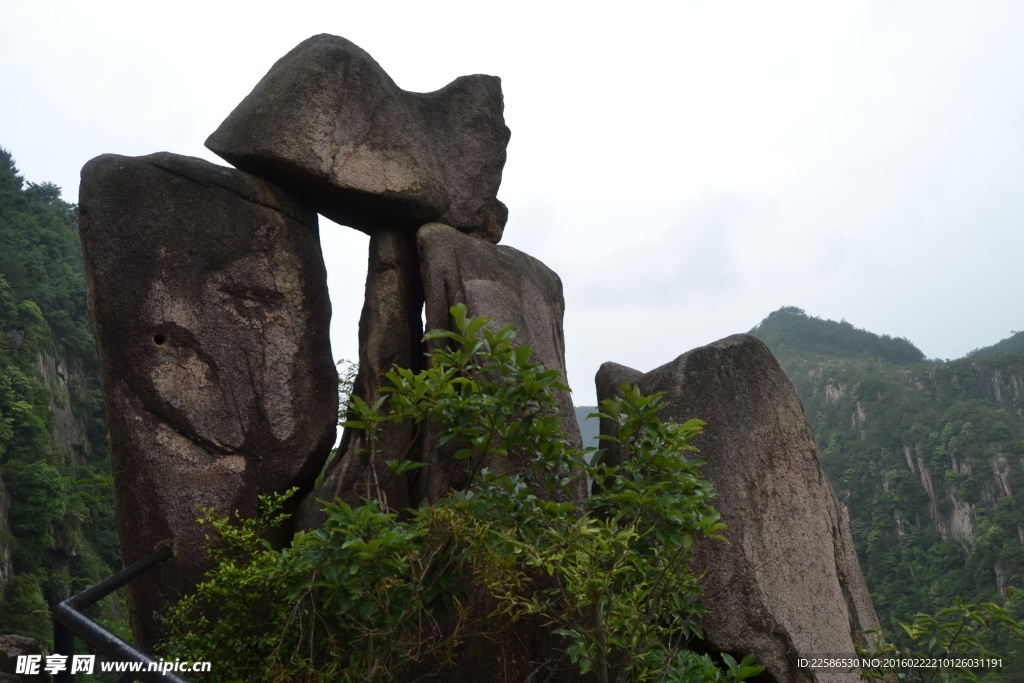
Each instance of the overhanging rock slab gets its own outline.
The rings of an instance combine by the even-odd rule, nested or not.
[[[207,147],[237,167],[291,189],[328,218],[371,234],[382,227],[402,227],[412,233],[425,222],[439,220],[490,242],[498,242],[507,218],[507,208],[496,199],[510,133],[504,122],[500,78],[478,74],[459,78],[435,93],[418,93],[402,91],[370,55],[344,38],[323,33],[305,40],[277,62],[205,143]]]

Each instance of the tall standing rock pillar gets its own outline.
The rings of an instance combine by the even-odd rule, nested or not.
[[[880,628],[855,553],[846,516],[820,466],[815,440],[796,392],[768,348],[752,335],[735,335],[689,352],[637,378],[628,368],[605,363],[597,379],[620,378],[638,385],[643,394],[668,393],[660,418],[680,422],[699,417],[708,423],[694,443],[699,448],[705,476],[715,485],[715,505],[728,528],[724,532],[730,543],[704,542],[696,549],[696,570],[705,572],[703,601],[710,610],[701,623],[708,648],[736,655],[754,654],[765,667],[764,678],[775,683],[818,683],[859,680],[855,673],[817,671],[800,666],[799,659],[818,656],[855,657],[855,644],[869,646],[864,630]]]
[[[496,330],[511,323],[517,331],[516,344],[532,346],[532,360],[559,371],[567,385],[563,326],[564,302],[559,276],[537,259],[511,247],[493,244],[473,238],[441,223],[430,223],[420,228],[417,237],[424,285],[426,329],[453,329],[449,308],[460,303],[466,304],[470,316],[492,318],[490,323]],[[466,484],[465,462],[455,460],[442,448],[437,448],[428,437],[422,459],[430,465],[422,469],[412,492],[417,500],[436,501],[453,489],[461,488]],[[569,437],[570,445],[579,449],[582,442],[570,393],[559,390],[556,395],[560,410],[562,431]],[[513,459],[510,463],[487,463],[497,471],[523,471],[527,464]],[[575,495],[580,501],[586,496],[585,483],[580,479]],[[434,340],[431,345],[443,344],[443,340]]]
[[[201,580],[205,567],[204,530],[198,522],[201,507],[251,517],[257,513],[258,494],[283,491],[295,486],[309,490],[334,441],[337,410],[336,375],[329,343],[330,307],[315,215],[285,192],[251,175],[192,158],[163,153],[137,158],[103,155],[82,168],[80,227],[90,296],[90,312],[98,347],[114,474],[116,520],[125,564],[140,560],[165,541],[174,543],[174,557],[129,585],[130,617],[137,640],[146,646],[159,636],[164,608]]]

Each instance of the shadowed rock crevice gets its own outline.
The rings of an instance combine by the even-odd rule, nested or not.
[[[352,392],[371,406],[384,395],[381,390],[390,384],[385,375],[395,366],[420,371],[425,365],[422,322],[423,290],[419,275],[420,266],[414,236],[400,230],[380,230],[370,238],[364,302],[359,324],[359,368]],[[396,476],[386,464],[389,460],[400,461],[419,456],[417,429],[411,424],[385,423],[378,443],[366,444],[365,430],[346,430],[334,461],[326,472],[320,485],[302,504],[299,519],[300,528],[316,528],[325,518],[318,500],[332,501],[338,497],[350,505],[360,505],[363,499],[378,499],[394,512],[401,512],[411,506],[409,478],[405,475]]]

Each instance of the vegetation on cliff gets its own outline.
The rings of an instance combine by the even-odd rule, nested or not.
[[[816,436],[822,464],[837,494],[849,511],[854,542],[877,612],[890,637],[907,644],[908,636],[896,622],[912,623],[918,613],[932,614],[957,602],[958,597],[970,602],[999,601],[1010,586],[1024,587],[1024,349],[1016,348],[1014,338],[954,361],[929,360],[907,340],[875,335],[846,323],[817,319],[789,306],[771,314],[750,332],[768,343],[797,390]]]
[[[88,322],[84,270],[77,232],[77,208],[60,199],[60,189],[51,183],[26,183],[18,172],[11,154],[0,148],[0,478],[0,500],[9,499],[9,510],[0,509],[0,580],[5,584],[0,602],[0,632],[15,632],[47,642],[51,638],[50,607],[84,585],[109,575],[120,564],[109,483],[109,459],[97,375],[97,359]],[[3,567],[4,557],[11,557],[11,566]]]

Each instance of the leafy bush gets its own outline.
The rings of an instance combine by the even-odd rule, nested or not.
[[[916,683],[979,681],[989,683],[1019,681],[1024,664],[1013,654],[1024,638],[1024,623],[1020,622],[1024,591],[1010,587],[1005,605],[988,602],[967,604],[958,598],[955,605],[941,610],[934,615],[918,614],[910,624],[899,623],[911,644],[908,648],[885,642],[876,632],[875,646],[871,654],[859,647],[859,653],[879,664],[862,672],[862,679]]]
[[[285,520],[280,510],[287,495],[264,497],[260,520],[227,519],[207,512],[215,567],[194,594],[179,602],[170,616],[170,656],[219,662],[216,680],[319,681],[397,681],[432,671],[456,660],[460,644],[486,631],[492,638],[524,626],[547,629],[555,646],[538,670],[540,677],[569,666],[600,681],[739,681],[761,672],[750,657],[739,663],[725,656],[726,670],[684,648],[688,640],[703,636],[694,620],[700,613],[698,577],[688,566],[695,541],[722,538],[709,483],[701,478],[690,442],[704,423],[662,423],[656,416],[663,402],[626,386],[624,399],[604,402],[601,413],[619,424],[619,438],[632,457],[621,466],[589,465],[561,432],[553,391],[566,390],[557,372],[530,362],[530,347],[513,347],[513,330],[490,331],[487,318],[468,319],[464,305],[452,309],[458,332],[435,331],[427,337],[447,340],[447,347],[433,352],[429,369],[416,373],[398,368],[389,373],[390,395],[371,407],[353,396],[349,428],[366,429],[371,450],[386,422],[407,420],[439,426],[439,444],[451,446],[470,472],[467,485],[440,500],[396,516],[371,499],[356,509],[342,503],[324,503],[328,518],[321,529],[296,533],[290,547],[276,551],[266,539],[269,528]],[[584,501],[573,501],[572,486],[587,475],[603,484],[603,492]],[[513,475],[499,472],[504,458],[527,454],[529,466]],[[397,475],[424,464],[407,461],[389,463]]]
[[[40,575],[30,573],[16,575],[7,587],[6,597],[0,604],[0,622],[4,625],[5,631],[30,637],[46,643],[51,636],[53,628],[49,613],[50,609],[44,597]]]

